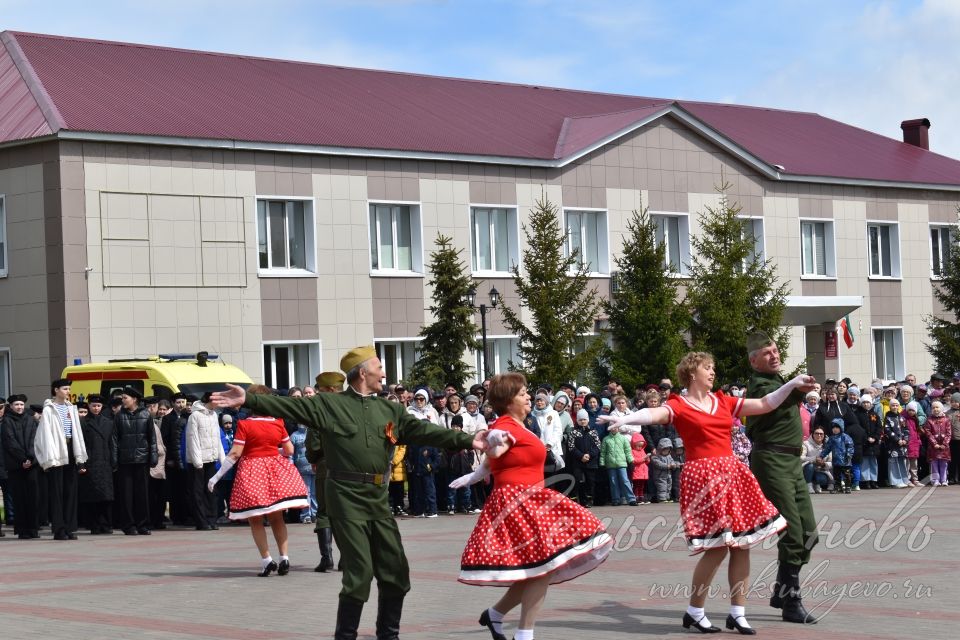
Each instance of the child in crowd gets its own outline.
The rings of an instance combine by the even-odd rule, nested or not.
[[[394,516],[398,517],[407,515],[404,505],[404,489],[407,478],[406,467],[404,459],[406,452],[406,445],[402,444],[398,444],[395,448],[393,453],[388,491],[389,493],[389,502]]]
[[[907,447],[910,436],[901,414],[901,407],[899,401],[895,398],[889,398],[887,411],[884,418],[884,438],[886,445],[888,457],[888,479],[891,487],[902,488],[909,486],[907,482],[908,478],[906,464]]]
[[[834,493],[844,493],[848,494],[851,492],[852,478],[851,468],[854,451],[854,443],[851,437],[844,432],[844,419],[839,417],[833,419],[831,423],[832,434],[822,449],[819,456],[822,461],[828,454],[832,454],[832,460],[834,479]]]
[[[631,452],[633,460],[633,467],[631,475],[634,494],[640,504],[649,504],[645,497],[646,485],[649,474],[649,456],[645,450],[646,446],[646,442],[642,435],[638,432],[633,434],[631,438]]]
[[[671,502],[672,472],[676,467],[676,463],[671,455],[673,447],[670,438],[661,438],[658,443],[656,453],[651,457],[650,462],[652,470],[651,474],[656,493],[656,502]]]
[[[580,409],[577,414],[577,422],[567,438],[565,447],[567,452],[566,467],[573,476],[577,486],[577,501],[583,506],[591,506],[594,494],[596,475],[599,464],[601,442],[596,431],[590,427],[590,417],[586,409]]]
[[[738,417],[734,417],[731,429],[731,445],[735,456],[746,465],[749,466],[749,457],[752,450],[752,444],[745,433],[744,426]]]
[[[474,469],[474,456],[472,448],[461,450],[450,450],[446,451],[447,471],[447,479],[451,481],[471,473]],[[461,512],[470,514],[475,513],[472,505],[471,488],[469,484],[457,489],[447,486],[447,503],[448,515],[454,515],[458,510],[458,501]],[[450,428],[459,431],[463,431],[464,425],[463,415],[452,415],[450,422]]]
[[[866,489],[878,489],[878,459],[883,432],[882,417],[874,410],[872,394],[866,393],[860,397],[860,407],[854,414],[864,432],[861,461],[861,473],[860,486]]]
[[[671,497],[673,501],[679,501],[681,485],[680,480],[681,473],[685,462],[685,450],[683,442],[681,438],[678,437],[674,439],[674,448],[672,456],[676,466],[671,472]]]
[[[605,468],[609,485],[612,506],[627,504],[631,506],[637,506],[637,501],[627,474],[627,467],[632,458],[630,438],[624,434],[620,433],[617,427],[611,426],[601,445],[600,466]]]
[[[931,404],[931,414],[928,418],[925,427],[927,438],[927,454],[930,466],[930,485],[935,486],[948,486],[947,469],[951,457],[950,444],[952,432],[952,428],[950,420],[944,412],[943,404],[938,400],[934,400]]]
[[[918,463],[920,455],[921,441],[921,430],[919,416],[920,407],[918,401],[912,400],[906,404],[905,411],[901,414],[905,425],[909,434],[909,441],[907,446],[906,463],[909,477],[908,484],[912,486],[921,486],[918,474]]]

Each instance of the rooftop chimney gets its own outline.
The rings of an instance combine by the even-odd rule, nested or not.
[[[928,132],[931,125],[929,119],[925,118],[909,120],[902,121],[900,126],[903,132],[903,140],[904,142],[929,151],[929,139]]]

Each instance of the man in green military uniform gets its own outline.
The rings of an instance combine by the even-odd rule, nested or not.
[[[770,605],[782,609],[783,621],[812,624],[817,620],[805,610],[801,598],[799,573],[802,566],[809,562],[812,547],[818,542],[817,525],[799,459],[802,443],[802,426],[799,413],[799,404],[803,402],[805,390],[797,389],[779,407],[765,414],[749,417],[746,433],[753,442],[751,469],[765,495],[778,509],[789,525],[778,543],[778,572]],[[781,364],[778,346],[767,334],[758,331],[747,338],[748,357],[754,372],[748,383],[747,397],[760,398],[782,386],[786,382],[780,374]]]
[[[404,596],[410,590],[409,567],[402,546],[398,527],[389,507],[387,489],[392,449],[398,443],[428,445],[443,449],[486,448],[486,431],[474,436],[421,421],[397,404],[378,397],[385,373],[373,347],[359,347],[348,352],[340,361],[341,369],[346,372],[347,390],[341,393],[326,393],[307,398],[295,398],[246,394],[242,387],[228,384],[228,390],[214,394],[213,401],[222,407],[246,407],[258,414],[285,418],[319,431],[328,467],[325,500],[332,530],[340,551],[343,571],[335,634],[335,640],[356,640],[363,604],[369,599],[371,581],[376,577],[379,591],[376,636],[378,640],[397,640]]]
[[[308,433],[306,447],[306,456],[309,462],[315,466],[315,492],[317,504],[317,513],[315,531],[317,535],[321,556],[320,562],[314,569],[318,572],[326,572],[334,567],[332,548],[333,536],[325,501],[325,487],[327,472],[327,467],[322,445],[322,441],[319,429],[311,429]],[[345,377],[341,372],[334,371],[320,373],[316,378],[316,386],[318,393],[333,393],[342,391]]]

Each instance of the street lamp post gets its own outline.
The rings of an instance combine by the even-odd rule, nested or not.
[[[476,305],[476,287],[472,286],[468,292],[468,303],[470,307],[479,310],[481,317],[482,347],[483,372],[485,379],[490,377],[487,348],[487,329],[486,320],[487,304],[481,303],[478,308]],[[500,300],[500,294],[494,286],[489,292],[490,303],[489,308],[496,308]]]

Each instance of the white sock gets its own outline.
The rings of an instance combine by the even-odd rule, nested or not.
[[[744,616],[745,614],[745,606],[731,605],[730,608],[730,614],[738,624],[742,627],[751,628],[748,622]]]
[[[533,629],[517,629],[514,636],[514,640],[534,640],[534,633]]]
[[[281,561],[288,561],[289,563],[289,557],[286,555],[281,555],[280,558]]]
[[[273,560],[272,558],[269,554],[266,558],[262,558],[261,561],[262,565],[262,569],[265,569]]]
[[[498,633],[502,633],[502,623],[505,615],[501,613],[491,606],[487,611],[494,631]]]
[[[712,626],[709,620],[706,616],[704,608],[698,608],[688,604],[687,613],[694,619],[696,626],[707,627]]]

